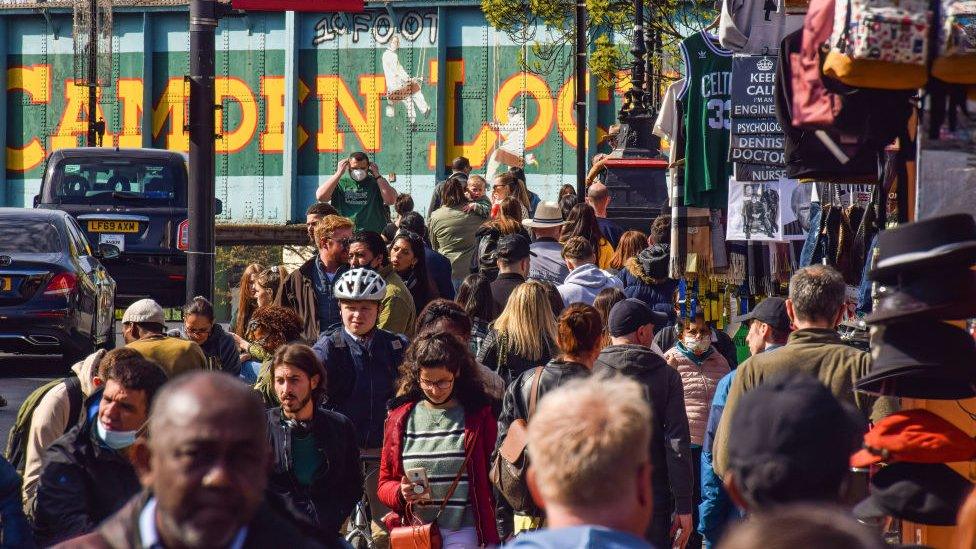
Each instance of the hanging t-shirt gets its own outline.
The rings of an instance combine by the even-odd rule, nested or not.
[[[730,89],[732,66],[732,53],[718,46],[716,38],[701,31],[685,39],[680,45],[685,67],[685,85],[677,96],[684,106],[685,136],[685,157],[684,200],[686,206],[723,209],[727,207],[728,195],[728,179],[731,174],[731,165],[728,161],[731,125],[731,96]]]
[[[367,176],[363,181],[357,182],[348,177],[343,177],[340,181],[332,195],[331,203],[340,216],[350,218],[354,224],[356,230],[367,230],[381,233],[387,224],[387,213],[377,181],[371,176]]]

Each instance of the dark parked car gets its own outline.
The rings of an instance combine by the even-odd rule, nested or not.
[[[107,244],[93,250],[84,234],[70,215],[60,211],[11,208],[0,208],[0,351],[33,354],[62,354],[68,363],[88,354],[98,346],[111,347],[114,343],[114,300],[116,284],[100,261],[99,257],[112,257],[118,250]]]
[[[187,227],[187,169],[184,155],[173,151],[149,149],[73,148],[54,151],[48,158],[39,195],[35,199],[35,207],[65,211],[74,217],[93,244],[108,243],[117,246],[121,253],[118,258],[105,261],[105,265],[118,284],[118,306],[122,307],[138,299],[150,297],[166,307],[179,306],[185,302],[186,254],[177,246]]]

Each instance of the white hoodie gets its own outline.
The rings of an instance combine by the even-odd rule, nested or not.
[[[579,266],[572,270],[566,278],[564,283],[557,287],[565,306],[579,302],[592,305],[598,293],[605,288],[614,288],[623,289],[623,285],[619,279],[607,271],[599,269],[596,265],[590,263]]]

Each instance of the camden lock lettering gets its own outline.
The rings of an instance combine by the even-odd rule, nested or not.
[[[783,136],[742,135],[738,135],[732,137],[732,148],[751,149],[783,149],[785,145],[785,141]]]

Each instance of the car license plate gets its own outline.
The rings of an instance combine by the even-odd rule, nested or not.
[[[0,278],[0,291],[5,293],[13,291],[13,281],[12,277],[6,276]]]
[[[137,233],[139,229],[139,225],[138,221],[108,220],[88,220],[88,231],[93,232],[132,233]]]

